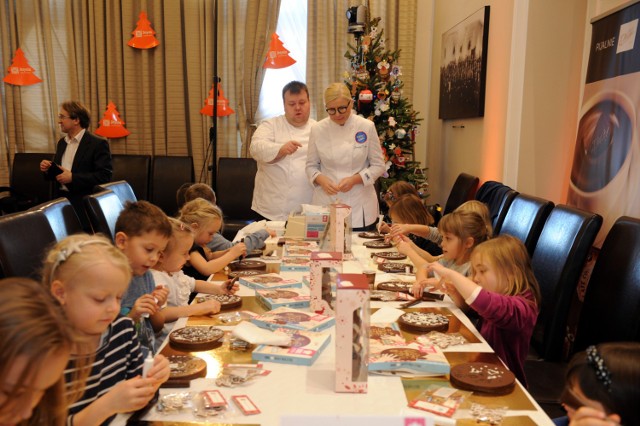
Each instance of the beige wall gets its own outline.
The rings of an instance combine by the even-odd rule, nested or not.
[[[444,204],[455,179],[460,172],[475,174],[484,180],[500,180],[522,192],[546,198],[558,203],[565,202],[585,73],[590,35],[590,19],[626,2],[622,0],[505,0],[484,1],[476,0],[431,0],[418,2],[418,42],[415,73],[425,78],[415,78],[414,105],[425,120],[418,135],[416,149],[417,158],[427,165],[431,187],[432,201]],[[486,88],[485,114],[483,118],[444,121],[438,119],[439,74],[441,34],[486,4],[491,7]],[[425,55],[431,45],[431,55]]]

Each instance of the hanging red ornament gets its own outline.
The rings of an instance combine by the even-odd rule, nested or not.
[[[217,88],[218,92],[217,101],[217,117],[227,116],[235,113],[235,111],[229,107],[229,100],[225,97],[223,92],[220,85],[222,84],[218,83]],[[205,105],[200,111],[201,114],[206,115],[213,116],[214,93],[214,89],[212,85],[212,88],[209,92],[208,98],[205,101]]]
[[[284,46],[282,42],[279,38],[275,32],[271,36],[271,40],[268,53],[266,59],[264,63],[263,68],[267,68],[278,69],[287,67],[296,63],[294,59],[289,56],[289,52]]]
[[[4,77],[3,81],[9,84],[23,86],[32,85],[43,81],[32,73],[36,70],[30,66],[21,49],[17,48],[11,65],[8,69],[8,74]]]
[[[120,138],[128,136],[130,133],[124,126],[125,122],[120,118],[120,114],[117,110],[116,106],[113,102],[109,102],[106,110],[100,122],[100,125],[94,133],[107,138]]]
[[[156,32],[151,28],[151,22],[147,19],[147,15],[145,12],[141,12],[135,29],[132,33],[133,37],[129,40],[128,45],[135,48],[142,49],[149,49],[159,45],[159,41],[155,37]]]
[[[373,100],[373,94],[371,90],[368,89],[364,89],[360,91],[359,96],[359,102],[362,103],[371,103]]]

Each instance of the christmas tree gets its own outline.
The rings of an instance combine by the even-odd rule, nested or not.
[[[403,180],[414,184],[423,198],[428,197],[428,184],[425,171],[414,158],[415,135],[420,118],[410,102],[403,96],[402,89],[404,84],[401,79],[402,69],[398,63],[400,50],[390,51],[386,49],[382,29],[378,29],[380,17],[369,20],[362,33],[355,33],[355,46],[349,44],[349,49],[344,56],[350,60],[350,71],[346,73],[345,83],[350,88],[357,113],[373,121],[376,126],[387,167],[386,173],[380,178],[381,190],[385,191],[394,181]]]

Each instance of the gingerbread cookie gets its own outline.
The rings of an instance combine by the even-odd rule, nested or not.
[[[383,239],[385,235],[383,235],[378,232],[372,231],[369,231],[365,232],[361,232],[357,234],[359,238],[368,239]]]
[[[212,349],[220,345],[221,344],[220,340],[224,335],[224,331],[218,328],[211,326],[187,326],[185,327],[174,331],[169,334],[170,344],[176,348],[188,351],[202,351]]]
[[[242,300],[240,296],[229,294],[209,294],[205,295],[197,296],[196,300],[200,303],[209,300],[217,300],[221,305],[221,310],[225,310],[237,308],[242,305]]]
[[[383,240],[373,240],[375,241],[370,241],[363,243],[364,246],[368,248],[375,249],[382,249],[391,248],[392,244]]]
[[[404,263],[386,262],[378,265],[378,269],[384,272],[389,273],[401,273],[406,272],[407,267],[410,274],[414,270],[412,265]]]
[[[395,292],[411,293],[412,287],[412,283],[401,281],[385,281],[387,282],[382,282],[377,285],[377,289],[380,290]]]
[[[233,262],[228,265],[232,271],[245,270],[253,270],[266,271],[266,263],[261,261],[251,260],[243,260],[239,261]]]
[[[402,260],[407,258],[407,256],[401,253],[397,252],[377,252],[370,255],[373,257],[378,257],[389,260]]]
[[[169,355],[168,358],[170,366],[170,373],[169,380],[189,380],[206,376],[206,370],[207,366],[205,361],[203,359],[189,355]]]
[[[451,368],[450,377],[451,384],[456,388],[495,395],[503,395],[511,393],[515,386],[515,375],[503,366],[498,364],[479,362],[471,362],[457,365]]]
[[[265,271],[249,270],[239,270],[237,271],[233,271],[228,274],[228,278],[243,277],[261,275],[265,273]]]
[[[449,320],[445,315],[429,312],[408,312],[401,316],[398,320],[399,325],[403,330],[411,332],[424,333],[434,331],[446,332],[449,327]]]

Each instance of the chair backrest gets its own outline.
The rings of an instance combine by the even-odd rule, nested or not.
[[[29,210],[34,210],[42,212],[45,216],[58,242],[70,235],[83,232],[82,225],[73,207],[67,198],[61,197],[34,207]]]
[[[446,203],[443,214],[447,214],[453,211],[466,201],[473,200],[478,188],[479,178],[465,173],[460,173],[453,185]]]
[[[0,217],[0,278],[9,277],[28,277],[39,280],[44,258],[49,248],[56,242],[56,238],[45,215],[40,211],[25,211]],[[3,301],[9,304],[10,301]]]
[[[527,249],[530,256],[533,256],[537,241],[541,233],[546,220],[554,206],[552,202],[541,198],[519,193],[514,199],[506,214],[503,222],[498,234],[508,234],[518,238],[522,241]]]
[[[51,181],[46,181],[39,169],[39,163],[44,159],[49,159],[53,158],[53,153],[15,153],[13,159],[10,180],[10,187],[13,192],[11,203],[12,207],[6,206],[8,211],[18,211],[27,209],[51,199],[53,185]]]
[[[217,203],[222,210],[226,218],[241,220],[254,220],[257,216],[251,209],[255,178],[257,171],[257,162],[252,158],[230,158],[224,157],[219,159],[217,171],[217,186],[216,193]]]
[[[540,311],[531,341],[533,347],[543,359],[550,361],[560,361],[563,356],[564,339],[569,310],[585,261],[602,224],[602,216],[565,205],[558,205],[553,208],[546,221],[536,245],[532,260],[532,267],[540,287],[542,298]]]
[[[92,226],[95,233],[101,233],[114,240],[115,236],[115,227],[118,216],[123,209],[123,205],[117,195],[112,190],[106,190],[93,194],[87,195],[84,199],[86,211]]]
[[[176,198],[177,190],[186,182],[194,182],[194,169],[192,156],[154,156],[152,163],[152,181],[150,197],[150,201],[162,209],[168,216],[174,216],[178,211]]]
[[[586,291],[577,330],[574,351],[580,351],[593,344],[617,341],[640,341],[640,219],[623,216],[617,220],[607,234],[595,263]]]
[[[127,181],[121,180],[119,181],[109,182],[97,186],[96,191],[100,191],[109,190],[113,191],[118,197],[123,206],[125,206],[127,202],[136,202],[137,198],[132,188]]]
[[[112,154],[112,160],[113,172],[112,181],[119,181],[124,180],[128,182],[132,189],[137,199],[142,200],[149,200],[151,168],[151,155],[136,155]]]
[[[518,192],[507,186],[499,182],[493,181],[487,181],[480,186],[475,196],[476,200],[483,202],[488,206],[492,221],[494,235],[499,234],[503,221],[510,206]]]

